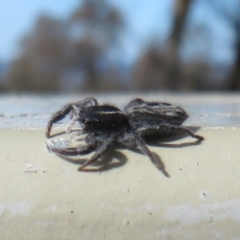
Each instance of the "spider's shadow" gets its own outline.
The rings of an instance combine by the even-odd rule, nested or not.
[[[85,172],[102,172],[121,167],[126,164],[128,160],[126,156],[121,152],[116,150],[127,149],[123,147],[115,147],[112,151],[108,153],[95,163],[92,165],[98,167],[96,168],[87,168],[82,171]],[[155,153],[152,153],[157,161],[158,162],[158,166],[160,166],[160,171],[167,177],[171,177],[165,169],[165,166],[163,162],[159,156]],[[76,160],[66,156],[58,155],[58,156],[67,161],[76,164],[81,165],[87,161],[87,159],[76,159]],[[140,149],[131,149],[131,151],[135,151],[134,152],[139,154],[143,154]],[[117,163],[112,161],[113,159],[117,159]]]
[[[114,151],[118,148],[114,148],[113,151],[111,151],[109,152],[91,166],[96,166],[99,168],[87,168],[81,171],[84,172],[100,172],[107,171],[112,169],[121,167],[121,166],[125,165],[128,160],[126,156],[122,153],[118,151]],[[90,160],[85,158],[79,159],[75,159],[61,155],[56,154],[58,155],[58,156],[67,161],[76,164],[81,165],[87,161]],[[113,162],[112,159],[117,159],[117,162]]]
[[[116,146],[108,153],[95,163],[93,166],[98,166],[98,168],[89,168],[82,170],[85,172],[101,172],[111,170],[111,169],[120,167],[126,164],[128,160],[126,156],[122,153],[116,150],[126,149],[126,147],[120,146]],[[184,143],[170,143],[172,142],[184,138],[188,136],[187,134],[177,134],[173,132],[172,133],[168,133],[160,135],[152,136],[145,137],[146,144],[152,146],[170,148],[179,148],[192,146],[201,144],[201,141],[188,142]],[[152,152],[157,162],[160,167],[160,171],[162,172],[165,177],[171,177],[166,170],[163,162],[157,154]],[[88,159],[73,159],[69,157],[58,155],[60,157],[72,163],[82,165]],[[139,154],[143,154],[140,149],[136,148],[134,149],[129,149]],[[192,132],[196,132],[200,127],[188,127]],[[55,136],[60,135],[63,133],[59,133],[52,135]],[[112,159],[117,159],[117,162],[113,162]]]

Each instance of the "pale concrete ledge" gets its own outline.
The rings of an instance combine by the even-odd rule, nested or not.
[[[0,96],[0,140],[1,164],[0,171],[1,183],[0,206],[0,239],[40,239],[168,239],[235,239],[240,239],[240,155],[239,151],[240,141],[240,95],[221,95],[213,94],[197,95],[150,93],[149,94],[109,95],[94,95],[101,102],[111,102],[120,107],[136,96],[151,100],[170,102],[183,107],[189,112],[190,118],[184,125],[201,127],[196,133],[204,136],[206,140],[199,144],[192,144],[195,140],[189,137],[182,138],[149,146],[152,152],[158,155],[165,167],[165,172],[158,171],[146,156],[126,149],[117,150],[108,154],[99,164],[91,167],[97,171],[87,172],[77,172],[78,165],[68,162],[50,153],[46,147],[45,127],[50,115],[67,103],[83,99],[87,95],[55,96]],[[63,125],[57,125],[54,129],[58,129]]]

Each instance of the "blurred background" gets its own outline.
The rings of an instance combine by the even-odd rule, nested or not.
[[[235,91],[240,89],[240,0],[115,0],[35,0],[10,0],[1,2],[0,17],[0,92],[65,92],[88,91],[149,91],[153,90],[182,91]]]

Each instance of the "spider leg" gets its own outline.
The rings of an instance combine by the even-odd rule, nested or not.
[[[50,132],[53,124],[61,120],[68,114],[72,111],[73,111],[73,115],[71,117],[73,118],[74,115],[77,116],[80,108],[96,105],[98,105],[98,103],[96,99],[94,98],[87,98],[75,104],[69,104],[64,107],[59,111],[54,114],[48,123],[46,131],[46,137],[50,138]],[[75,120],[74,119],[72,125],[71,123],[67,131],[70,132]]]
[[[66,149],[60,148],[53,148],[50,150],[56,153],[59,154],[66,156],[70,156],[85,155],[90,153],[96,149],[97,145],[97,141],[91,134],[87,135],[85,139],[86,144],[87,145],[74,148],[64,148]]]
[[[186,133],[192,137],[197,139],[201,141],[204,140],[204,137],[199,135],[196,135],[191,131],[187,128],[180,126],[169,126],[169,130],[174,131],[181,133]]]
[[[146,145],[142,138],[139,137],[135,135],[135,138],[137,146],[140,147],[140,148],[144,154],[148,156],[152,162],[158,169],[162,171],[162,165],[159,165],[161,164],[157,161],[156,160],[151,152]]]
[[[96,99],[94,98],[87,98],[74,104],[72,105],[76,107],[76,109],[78,108],[82,108],[87,107],[94,106],[98,105],[98,103]],[[74,116],[74,112],[72,112],[70,116],[71,120]]]
[[[73,118],[72,122],[69,125],[66,131],[66,133],[70,133],[74,125],[78,120],[77,118],[74,119],[73,120],[74,116],[74,113],[77,112],[78,110],[77,111],[76,107],[79,108],[87,107],[92,106],[98,105],[98,103],[96,99],[94,98],[87,98],[73,105],[74,109],[75,107],[75,112],[73,110],[71,115],[70,117],[72,120]]]
[[[79,119],[73,119],[71,123],[69,125],[66,131],[66,133],[70,133],[74,125],[78,120]]]
[[[139,129],[136,131],[140,136],[152,134],[159,132],[161,133],[162,132],[173,131],[181,133],[186,133],[192,137],[197,139],[201,141],[204,140],[204,137],[195,134],[187,128],[181,126],[167,125],[160,125],[162,126],[143,128]]]
[[[75,132],[71,132],[70,130],[69,134],[70,132],[70,140],[75,139],[80,139],[79,136],[83,136],[84,134],[84,130],[83,132],[81,128],[80,130],[78,130]]]
[[[98,105],[98,103],[96,99],[94,98],[88,97],[90,98],[87,98],[75,104],[78,106],[81,107],[86,107]]]
[[[86,162],[80,167],[79,168],[78,170],[80,171],[84,171],[84,168],[94,163],[95,162],[109,150],[110,146],[108,142],[104,142],[93,156],[92,156],[90,160]]]
[[[95,150],[96,146],[92,145],[84,145],[86,146],[82,146],[77,148],[67,148],[63,149],[59,148],[53,148],[50,150],[56,153],[59,154],[66,156],[70,156],[85,155],[90,153]]]
[[[68,104],[59,111],[54,114],[48,123],[46,131],[46,137],[50,138],[50,132],[53,124],[61,120],[69,113],[73,110],[73,104]]]

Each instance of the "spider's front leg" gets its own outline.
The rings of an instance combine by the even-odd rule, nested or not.
[[[78,116],[79,109],[85,108],[93,106],[97,106],[98,104],[97,100],[94,98],[88,98],[84,99],[84,100],[77,103],[73,105],[74,111],[73,110],[70,117],[72,120],[72,121],[69,125],[66,131],[66,133],[70,133],[75,123],[79,121]],[[75,114],[75,119],[74,117]]]
[[[90,153],[96,149],[97,145],[97,141],[91,134],[87,135],[85,139],[86,144],[87,145],[78,147],[72,148],[74,147],[68,148],[51,148],[51,151],[58,154],[65,156],[70,156],[85,155]]]
[[[85,99],[81,101],[80,101],[77,103],[76,104],[77,106],[82,108],[85,107],[94,106],[99,105],[96,99],[91,97]]]
[[[94,98],[87,98],[75,104],[69,104],[64,107],[59,111],[54,114],[48,123],[46,131],[46,137],[50,138],[50,132],[53,124],[61,120],[68,114],[72,111],[75,116],[77,117],[79,110],[82,108],[90,106],[98,105],[98,103],[96,99]],[[69,127],[67,131],[70,132],[73,125],[73,122]],[[76,119],[75,119],[72,121],[76,121]]]
[[[73,104],[69,104],[67,105],[59,111],[54,114],[49,121],[47,126],[46,133],[46,137],[49,138],[50,136],[50,132],[52,128],[52,125],[57,122],[61,120],[68,114],[73,110]]]
[[[78,170],[80,171],[84,171],[84,168],[94,163],[95,162],[109,150],[110,146],[109,142],[107,141],[101,143],[100,147],[96,150],[98,142],[96,139],[89,135],[88,136],[86,139],[86,141],[87,145],[76,148],[67,148],[63,149],[61,148],[51,148],[51,151],[64,156],[72,156],[85,155],[90,153],[94,151],[95,149],[96,151],[96,152],[91,158],[90,160],[85,162]]]
[[[55,153],[60,154],[64,156],[70,156],[85,155],[90,153],[95,150],[96,146],[92,145],[85,145],[87,146],[83,146],[75,148],[68,148],[62,149],[64,148],[52,148],[51,151],[53,151]]]
[[[84,168],[94,163],[109,150],[110,146],[108,142],[103,142],[101,146],[97,149],[97,152],[93,155],[89,161],[85,162],[82,166],[77,169],[80,171],[84,171]]]

